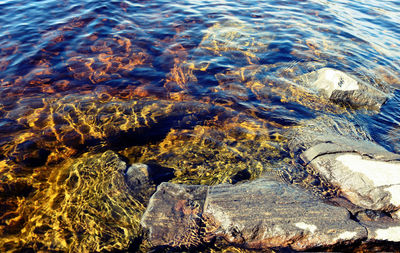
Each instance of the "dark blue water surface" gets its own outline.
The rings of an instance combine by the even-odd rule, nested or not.
[[[0,1],[0,247],[0,251],[18,248],[89,251],[123,249],[133,243],[119,244],[114,248],[105,242],[96,247],[97,239],[81,239],[82,229],[59,227],[46,230],[43,226],[48,220],[37,214],[38,210],[48,208],[40,204],[46,202],[46,189],[53,189],[55,169],[89,151],[98,153],[111,148],[127,161],[149,161],[174,169],[179,182],[212,184],[226,182],[235,171],[217,172],[228,166],[224,159],[238,165],[238,169],[263,168],[291,157],[282,146],[282,130],[297,126],[303,121],[325,115],[337,115],[357,120],[368,131],[367,135],[390,151],[400,153],[400,91],[400,2],[393,0],[374,1],[320,0],[245,0],[105,1],[46,0],[40,1],[14,0]],[[297,86],[294,80],[298,76],[323,67],[334,68],[352,75],[387,93],[391,97],[380,111],[359,110],[341,107]],[[195,170],[196,166],[213,168],[203,172]],[[54,212],[67,212],[53,206]],[[126,239],[137,242],[133,235]]]

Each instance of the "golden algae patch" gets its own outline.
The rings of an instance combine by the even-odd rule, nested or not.
[[[144,149],[127,149],[124,153],[128,156],[137,152],[134,159],[140,162],[155,162],[165,167],[174,168],[176,177],[173,182],[196,184],[214,184],[240,181],[240,180],[256,178],[273,165],[279,164],[285,155],[282,146],[285,141],[284,138],[279,138],[279,134],[269,130],[266,123],[259,121],[252,120],[244,116],[238,115],[231,118],[220,120],[216,116],[215,121],[210,121],[203,125],[197,125],[192,129],[172,129],[168,134],[163,141],[156,145],[151,145]],[[244,178],[237,178],[240,174],[244,174]]]
[[[117,37],[100,40],[100,39],[93,42],[93,44],[89,46],[89,52],[84,54],[76,53],[71,54],[71,56],[67,61],[68,70],[72,73],[74,78],[80,80],[90,80],[93,84],[113,79],[120,78],[124,73],[124,71],[131,71],[138,65],[142,65],[148,62],[149,57],[144,50],[138,48],[133,45],[130,39],[121,36]]]
[[[13,233],[5,233],[0,243],[1,249],[31,248],[35,250],[57,250],[73,252],[86,252],[120,250],[127,249],[140,232],[139,220],[144,208],[140,203],[135,200],[130,188],[125,184],[124,173],[126,166],[115,153],[108,151],[104,153],[95,155],[87,154],[73,162],[69,161],[52,171],[48,178],[47,182],[43,183],[42,189],[26,201],[20,202],[16,211],[18,215],[12,219],[21,221],[20,230]],[[7,229],[6,225],[2,230]],[[9,220],[9,225],[13,220]]]
[[[121,100],[108,95],[108,93],[100,90],[88,95],[69,95],[59,99],[51,98],[40,100],[41,105],[32,108],[31,104],[23,104],[5,114],[5,118],[18,122],[24,127],[12,134],[13,138],[9,139],[0,146],[3,156],[19,164],[34,166],[56,163],[66,158],[84,151],[89,147],[104,148],[108,147],[119,150],[129,146],[140,145],[155,142],[161,142],[171,128],[190,128],[198,124],[202,124],[217,115],[225,113],[226,109],[210,104],[195,102],[178,102],[163,100]]]

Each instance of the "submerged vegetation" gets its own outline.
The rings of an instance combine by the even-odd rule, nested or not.
[[[289,1],[285,4],[262,1],[252,4],[229,1],[225,4],[194,1],[173,4],[160,1],[121,1],[106,3],[87,1],[81,4],[52,2],[47,6],[19,0],[14,3],[0,3],[6,18],[0,18],[0,24],[11,23],[0,29],[0,252],[29,249],[79,252],[112,251],[116,250],[145,251],[150,247],[143,236],[140,220],[147,204],[148,197],[144,199],[126,184],[125,172],[131,163],[144,163],[173,171],[172,183],[211,185],[226,183],[234,184],[269,174],[290,184],[298,184],[325,198],[335,197],[338,191],[319,179],[315,172],[299,165],[294,153],[288,148],[291,130],[301,133],[301,129],[320,128],[319,120],[343,132],[355,131],[367,139],[375,139],[392,151],[399,152],[396,102],[379,114],[367,108],[353,108],[333,102],[299,81],[299,76],[326,67],[333,67],[345,71],[385,93],[398,88],[398,52],[387,54],[400,42],[387,37],[388,45],[366,40],[364,35],[348,33],[349,25],[339,25],[343,18],[335,10],[335,4],[312,1]],[[205,251],[247,252],[241,249],[216,243]],[[378,11],[367,15],[381,19],[390,14]],[[30,24],[21,25],[22,15],[33,16]],[[370,135],[383,118],[386,125]],[[332,117],[353,123],[340,125]],[[339,6],[349,11],[356,8]],[[375,114],[370,122],[365,118]],[[368,25],[359,24],[363,30]],[[54,11],[59,17],[51,16]]]

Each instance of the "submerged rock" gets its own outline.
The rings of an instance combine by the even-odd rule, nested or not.
[[[141,223],[144,228],[148,229],[148,239],[153,246],[180,247],[189,248],[210,242],[214,239],[222,239],[231,244],[250,249],[264,249],[274,247],[289,247],[295,250],[303,250],[315,247],[328,246],[339,243],[350,243],[367,237],[366,230],[358,223],[350,219],[349,212],[343,208],[329,205],[307,192],[286,184],[266,179],[260,179],[252,182],[235,185],[224,184],[215,186],[181,185],[168,183],[162,183],[152,197],[145,213],[142,218]]]
[[[372,86],[367,84],[364,82],[356,80],[356,78],[338,70],[330,68],[321,68],[321,69],[302,75],[297,78],[297,82],[305,86],[316,90],[331,100],[338,103],[352,106],[356,108],[365,107],[372,109],[379,109],[384,102],[388,99],[388,95]]]
[[[126,170],[125,175],[126,182],[133,192],[135,197],[142,200],[146,200],[154,193],[156,185],[157,185],[164,181],[168,181],[174,177],[173,169],[167,168],[161,166],[155,165],[150,165],[138,163],[133,164]]]

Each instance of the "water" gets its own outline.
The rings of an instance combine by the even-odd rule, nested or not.
[[[334,115],[352,120],[366,130],[366,135],[391,151],[400,153],[399,139],[400,133],[399,93],[400,23],[400,5],[395,1],[326,1],[322,0],[198,1],[44,1],[0,1],[0,205],[0,251],[15,249],[91,251],[146,248],[146,241],[141,242],[138,221],[145,204],[126,193],[123,183],[112,183],[120,192],[116,195],[107,188],[108,182],[96,173],[85,179],[86,169],[97,162],[86,158],[111,149],[129,163],[136,162],[152,163],[174,170],[174,182],[196,184],[215,184],[235,181],[243,174],[247,180],[265,173],[282,173],[284,167],[294,162],[286,147],[285,130],[299,126],[302,121]],[[304,90],[294,82],[295,77],[323,67],[331,67],[353,75],[394,96],[379,111],[357,110],[339,106],[311,91]],[[121,216],[121,207],[132,217],[114,226],[107,224],[113,209]],[[115,196],[115,201],[104,201],[105,212],[95,215],[89,210],[106,196]],[[304,173],[294,174],[291,182],[295,181],[307,187],[311,178]],[[68,186],[71,179],[78,180],[83,199]],[[80,212],[87,218],[73,219],[75,212]],[[123,203],[128,197],[130,208]]]

